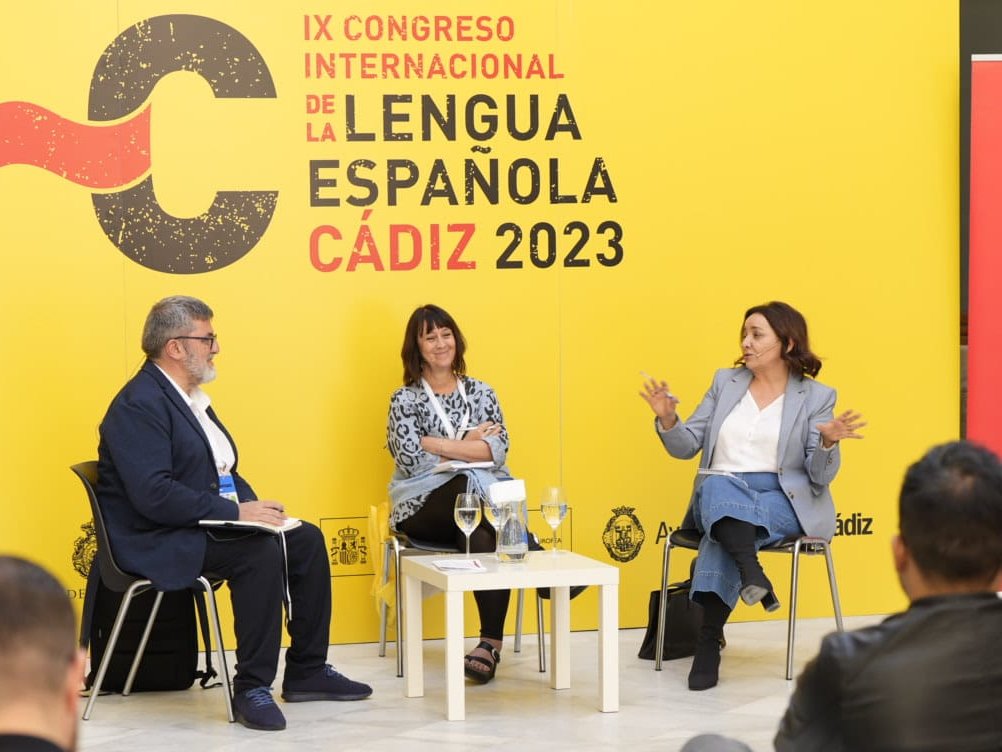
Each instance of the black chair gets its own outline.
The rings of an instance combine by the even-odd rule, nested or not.
[[[799,571],[799,554],[805,554],[811,556],[823,554],[825,558],[837,629],[840,633],[844,631],[834,567],[829,542],[821,537],[801,536],[760,549],[761,553],[777,553],[790,554],[792,559],[791,584],[787,638],[786,679],[793,680],[793,659]],[[679,529],[672,532],[666,540],[664,545],[660,600],[655,649],[655,670],[661,671],[666,619],[666,609],[670,553],[673,548],[698,550],[701,535],[697,529]]]
[[[97,479],[97,462],[90,461],[72,465],[71,469],[80,479],[87,493],[93,517],[97,541],[96,565],[98,565],[102,582],[112,591],[124,593],[101,663],[98,669],[82,719],[88,720],[98,696],[125,619],[134,596],[146,591],[154,589],[151,581],[125,572],[118,566],[114,558],[101,508],[95,490]],[[230,691],[230,684],[214,590],[220,582],[201,576],[194,585],[204,590],[222,679],[228,721],[234,721]],[[123,690],[123,696],[129,695],[162,599],[163,591],[156,591],[154,603]]]
[[[382,585],[386,585],[389,581],[391,565],[395,584],[396,632],[397,677],[403,677],[402,628],[402,586],[400,578],[400,557],[404,555],[432,554],[437,553],[461,553],[457,547],[413,539],[403,533],[391,530],[384,541]],[[543,611],[540,596],[536,594],[538,640],[539,672],[546,673],[545,655],[545,634],[543,622]],[[524,606],[524,590],[518,590],[517,598],[516,625],[514,652],[520,652]],[[386,656],[387,630],[387,604],[384,599],[380,604],[380,634],[379,657]]]

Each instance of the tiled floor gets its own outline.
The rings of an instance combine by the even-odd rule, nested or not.
[[[467,685],[465,722],[445,721],[443,640],[425,643],[425,697],[404,698],[403,680],[396,677],[392,645],[385,658],[378,658],[375,643],[332,647],[331,659],[345,674],[373,685],[374,695],[364,702],[282,704],[289,726],[282,732],[255,732],[227,722],[219,689],[103,697],[96,703],[91,720],[82,724],[80,748],[88,752],[181,752],[318,752],[358,750],[422,752],[426,750],[601,750],[614,749],[675,751],[695,733],[712,731],[740,738],[755,750],[772,750],[771,739],[794,685],[784,679],[786,621],[729,624],[719,686],[706,692],[689,692],[685,685],[690,659],[665,662],[663,672],[653,672],[653,662],[636,659],[643,630],[620,631],[620,713],[603,714],[597,711],[597,640],[594,631],[572,634],[572,686],[569,690],[551,691],[547,676],[538,672],[535,635],[526,635],[521,654],[512,653],[509,638],[496,681],[484,686]],[[815,652],[821,637],[835,627],[830,619],[798,620],[797,671]],[[846,618],[847,629],[878,622],[880,617]]]

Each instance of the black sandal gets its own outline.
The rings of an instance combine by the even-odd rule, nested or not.
[[[487,652],[491,658],[470,653],[465,656],[464,667],[465,676],[480,684],[485,684],[494,678],[498,664],[501,659],[500,652],[491,644],[485,641],[480,641],[475,649],[481,649]],[[480,665],[490,665],[489,670],[483,670],[470,663],[475,662]]]

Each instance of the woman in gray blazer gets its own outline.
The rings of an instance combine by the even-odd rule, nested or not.
[[[742,356],[734,368],[717,370],[709,390],[687,422],[676,415],[677,400],[664,380],[648,379],[641,394],[656,414],[655,429],[670,456],[687,459],[701,453],[700,466],[683,526],[703,533],[693,575],[691,597],[703,607],[704,618],[688,683],[692,691],[717,685],[723,627],[739,597],[747,604],[761,603],[768,612],[780,605],[757,558],[757,549],[800,534],[831,538],[835,530],[835,513],[829,487],[840,465],[839,440],[860,437],[861,414],[848,410],[834,417],[836,391],[814,380],[822,364],[810,349],[805,318],[788,304],[775,301],[746,310],[741,337]]]

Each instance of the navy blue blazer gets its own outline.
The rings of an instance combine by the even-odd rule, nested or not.
[[[219,480],[210,444],[195,416],[169,379],[149,360],[113,400],[100,426],[97,494],[104,515],[115,558],[123,570],[150,579],[159,590],[175,590],[189,587],[202,571],[207,533],[197,525],[201,519],[237,519],[240,513],[235,503],[218,495]],[[250,485],[239,475],[235,462],[232,472],[240,501],[257,499]],[[237,452],[235,443],[210,406],[208,414],[223,431]]]

